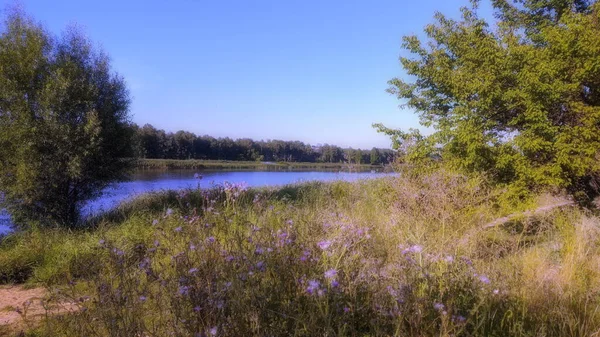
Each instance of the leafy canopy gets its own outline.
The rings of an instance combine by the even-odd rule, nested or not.
[[[16,224],[23,225],[36,220],[72,225],[77,222],[80,209],[84,202],[99,195],[100,191],[111,183],[124,178],[129,164],[124,158],[130,156],[129,145],[130,134],[128,123],[129,96],[123,79],[111,72],[109,58],[104,54],[95,50],[89,40],[76,29],[68,29],[61,37],[54,37],[20,10],[16,9],[9,12],[0,28],[0,191],[4,193],[3,207],[8,208]]]
[[[471,1],[471,6],[462,8],[461,20],[452,20],[437,12],[434,23],[425,27],[426,42],[415,36],[403,37],[403,47],[411,53],[410,57],[401,57],[400,62],[409,77],[391,79],[388,91],[404,101],[403,107],[412,109],[419,115],[421,124],[434,130],[429,136],[423,136],[416,130],[405,132],[375,125],[379,130],[392,136],[396,147],[404,150],[405,159],[410,162],[421,162],[436,155],[449,165],[465,172],[483,172],[498,183],[510,186],[512,191],[521,194],[536,188],[556,187],[569,189],[575,196],[585,201],[597,195],[600,167],[600,4],[596,1],[573,0],[493,0],[496,22],[491,24],[477,15],[478,1]]]

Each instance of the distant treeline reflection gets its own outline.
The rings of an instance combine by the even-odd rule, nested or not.
[[[134,137],[133,146],[136,157],[151,159],[195,159],[245,161],[301,162],[324,163],[338,163],[342,162],[360,164],[388,164],[394,160],[394,151],[387,149],[373,148],[369,150],[346,148],[327,144],[315,146],[298,141],[266,140],[257,141],[246,138],[234,140],[230,138],[216,138],[206,135],[198,136],[188,131],[167,132],[158,129],[147,123],[143,127],[133,124]]]

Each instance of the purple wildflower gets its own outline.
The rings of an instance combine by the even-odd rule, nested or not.
[[[176,232],[181,232],[182,231],[182,227],[178,227],[173,230]]]
[[[218,331],[217,327],[213,327],[209,330],[209,334],[212,336],[216,336]]]
[[[193,268],[189,269],[188,273],[191,274],[197,273],[198,271],[198,269],[196,268]]]
[[[414,245],[409,248],[410,253],[411,252],[414,253],[418,253],[422,252],[423,248],[422,246],[418,245]]]
[[[155,226],[160,222],[156,219],[154,219],[152,223],[153,226]]]
[[[433,308],[439,311],[444,310],[445,308],[444,304],[440,303],[434,303],[433,307],[435,307]]]
[[[304,250],[303,253],[303,255],[298,259],[302,262],[303,262],[307,261],[311,254],[312,253],[308,250]]]
[[[166,211],[165,216],[169,216],[172,215],[173,211],[171,208],[168,208]]]
[[[211,236],[207,238],[207,241],[210,243],[214,243],[216,240],[214,236]]]
[[[337,270],[333,269],[328,269],[324,274],[325,278],[329,280],[335,279],[337,275]]]
[[[329,248],[331,246],[332,242],[331,240],[325,240],[323,241],[322,241],[317,244],[320,249],[325,250]]]
[[[101,239],[100,241],[99,239],[99,243],[98,241],[99,245],[105,245],[105,240]]]
[[[307,292],[312,295],[313,294],[317,292],[320,288],[320,284],[318,280],[314,280],[314,279],[308,281],[308,285],[306,289]]]
[[[181,295],[187,295],[189,292],[189,287],[187,286],[180,286],[178,290],[178,293]]]
[[[139,298],[140,302],[145,302],[147,298],[146,296],[140,296]]]
[[[490,282],[489,278],[488,277],[484,275],[480,275],[479,278],[480,281],[485,284],[489,284]]]

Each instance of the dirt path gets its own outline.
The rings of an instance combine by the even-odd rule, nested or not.
[[[21,286],[4,286],[0,288],[0,326],[13,325],[20,326],[23,322],[23,315],[25,314],[29,317],[34,317],[45,313],[45,310],[42,301],[47,294],[45,288],[38,288],[26,289]]]

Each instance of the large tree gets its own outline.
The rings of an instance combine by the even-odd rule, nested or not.
[[[94,49],[91,42],[76,29],[69,29],[60,37],[53,36],[39,24],[18,9],[8,13],[0,29],[0,189],[4,195],[3,206],[9,210],[16,224],[25,225],[33,221],[69,225],[77,223],[81,207],[88,200],[98,196],[101,190],[113,182],[124,179],[129,163],[125,158],[131,156],[130,138],[132,130],[128,124],[129,95],[123,79],[111,71],[109,59],[105,54]]]
[[[462,10],[462,19],[453,20],[439,13],[435,15],[435,22],[425,28],[426,40],[422,41],[416,36],[404,36],[403,45],[411,54],[399,60],[409,77],[391,79],[389,90],[420,116],[421,124],[433,129],[433,133],[426,137],[413,130],[406,132],[391,130],[379,125],[380,130],[393,136],[397,147],[405,150],[407,160],[416,161],[439,156],[448,164],[466,172],[483,172],[499,183],[506,184],[513,193],[522,194],[535,188],[553,187],[566,188],[582,201],[589,200],[598,193],[600,149],[600,4],[596,1],[572,0],[493,0],[496,21],[491,25],[477,14],[478,1],[471,1],[471,6]]]

